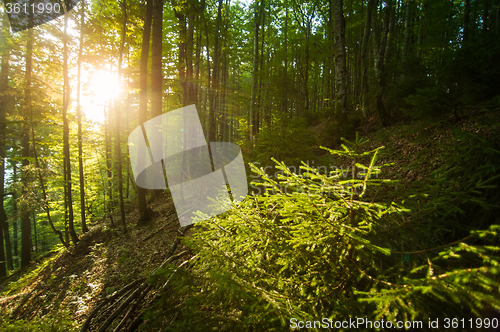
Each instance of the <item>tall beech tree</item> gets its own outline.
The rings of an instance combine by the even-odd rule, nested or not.
[[[83,53],[84,41],[85,13],[85,7],[86,5],[85,0],[80,1],[81,6],[80,19],[80,33],[79,40],[78,61],[77,68],[78,72],[77,81],[77,107],[78,129],[78,151],[79,173],[80,197],[80,209],[82,232],[84,233],[88,231],[88,228],[86,223],[85,202],[85,182],[83,162],[83,148],[82,125],[82,117],[83,117],[81,108],[81,69]]]
[[[347,83],[346,60],[345,23],[345,19],[343,11],[343,0],[329,0],[332,6],[334,26],[334,48],[335,70],[335,87],[334,110],[334,114],[342,127],[348,125],[347,108]]]
[[[115,100],[115,129],[116,133],[115,140],[115,157],[116,173],[118,176],[117,187],[118,185],[118,196],[121,220],[124,233],[127,233],[127,229],[125,217],[125,213],[123,191],[122,157],[120,128],[121,114],[121,100],[117,98]],[[122,9],[123,21],[119,53],[118,66],[118,76],[119,84],[121,84],[122,78],[122,71],[123,55],[125,47],[127,28],[127,0],[122,0],[120,3]],[[121,98],[121,93],[117,96]]]
[[[144,22],[142,38],[140,61],[139,86],[139,125],[141,125],[147,121],[148,89],[148,62],[150,43],[153,8],[153,0],[146,0]],[[150,208],[148,209],[146,198],[146,189],[139,187],[137,189],[138,197],[139,219],[138,223],[141,224],[148,222],[151,218]]]
[[[10,246],[9,234],[8,221],[4,206],[5,190],[5,185],[6,139],[7,135],[6,130],[6,122],[7,110],[9,106],[8,88],[10,65],[10,43],[7,39],[7,21],[5,15],[2,18],[2,24],[0,34],[0,48],[1,63],[0,74],[0,278],[7,276],[7,269],[13,270],[12,253]],[[4,237],[6,241],[6,250],[4,250]],[[6,259],[7,261],[7,268],[6,266]],[[10,254],[10,260],[8,258]]]
[[[23,199],[21,209],[21,267],[27,266],[31,260],[31,249],[32,251],[31,238],[30,206],[27,201],[26,197],[28,193],[28,188],[31,178],[28,169],[30,165],[30,128],[32,120],[32,100],[31,96],[32,82],[33,39],[34,41],[33,29],[29,29],[26,33],[25,72],[25,83],[23,107],[22,118],[23,116],[22,133],[22,173],[21,177],[22,185],[22,195]],[[32,14],[29,18],[32,19]]]
[[[62,112],[63,122],[64,168],[64,175],[66,191],[65,200],[68,210],[68,229],[73,243],[75,246],[79,240],[74,227],[74,212],[73,208],[72,185],[71,159],[69,139],[69,128],[68,111],[70,100],[70,94],[71,90],[69,82],[68,65],[68,39],[69,37],[67,33],[68,19],[68,13],[65,13],[64,18],[63,50],[63,78],[64,82],[63,93],[63,114]]]

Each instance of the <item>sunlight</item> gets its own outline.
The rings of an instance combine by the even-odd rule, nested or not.
[[[93,95],[99,100],[104,101],[112,100],[113,98],[117,97],[120,92],[120,87],[119,81],[117,76],[107,71],[99,71],[91,78],[90,83],[90,90]]]
[[[118,78],[115,74],[105,70],[101,70],[91,74],[87,72],[82,75],[87,78],[87,82],[84,85],[82,93],[82,110],[86,117],[95,122],[104,122],[104,108],[107,107],[106,103],[110,102],[120,94],[121,90]]]

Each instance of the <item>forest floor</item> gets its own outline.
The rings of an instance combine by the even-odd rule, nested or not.
[[[81,325],[94,305],[137,278],[147,276],[151,270],[160,265],[178,234],[179,226],[173,205],[164,197],[158,197],[150,206],[155,212],[153,220],[145,226],[136,226],[134,221],[138,220],[138,211],[130,205],[126,216],[128,233],[123,233],[118,214],[113,217],[115,228],[111,224],[109,218],[102,220],[90,228],[89,232],[82,236],[77,245],[66,250],[59,250],[54,255],[32,265],[21,275],[0,284],[0,312],[9,314],[11,320],[30,320],[38,315],[43,316],[52,313],[63,311],[75,322],[75,327]],[[176,250],[182,250],[182,244]],[[99,324],[99,319],[92,323]]]
[[[42,261],[34,264],[22,274],[9,278],[0,285],[0,321],[8,316],[12,322],[21,319],[28,320],[51,313],[65,312],[68,318],[74,322],[75,330],[81,326],[95,305],[104,298],[136,279],[145,277],[163,262],[176,237],[179,237],[179,225],[172,202],[161,196],[150,205],[155,212],[154,220],[146,226],[136,226],[135,222],[139,217],[134,205],[129,205],[127,210],[128,234],[123,234],[119,217],[113,216],[116,227],[112,227],[109,219],[102,220],[92,226],[89,232],[82,236],[77,246],[59,250]],[[458,130],[478,134],[485,139],[500,131],[498,110],[475,109],[462,114],[460,119],[453,118],[438,120],[414,120],[404,119],[389,127],[380,129],[375,118],[368,119],[358,130],[361,136],[369,138],[368,148],[372,149],[384,145],[377,164],[395,163],[386,169],[386,176],[400,181],[394,191],[386,192],[380,195],[390,195],[394,200],[398,200],[398,188],[407,188],[416,185],[444,163],[443,152],[457,148],[462,144],[454,133]],[[92,327],[101,323],[108,313],[104,310],[99,317],[92,322]],[[177,248],[176,253],[185,249],[181,245]],[[147,296],[151,297],[155,295],[154,291]]]

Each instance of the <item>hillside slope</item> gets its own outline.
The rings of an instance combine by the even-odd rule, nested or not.
[[[156,216],[151,223],[142,227],[129,227],[129,233],[124,235],[119,227],[112,228],[109,220],[102,220],[80,239],[78,245],[67,250],[60,250],[40,263],[35,264],[17,280],[8,279],[0,285],[0,311],[5,330],[21,330],[21,325],[34,331],[55,323],[62,332],[70,328],[78,331],[89,317],[94,316],[88,326],[91,331],[96,331],[117,308],[137,289],[143,285],[144,299],[140,293],[130,300],[138,302],[125,325],[129,326],[141,312],[141,307],[151,302],[164,286],[164,279],[153,277],[149,284],[144,282],[148,276],[169,257],[176,254],[191,255],[181,243],[170,251],[180,233],[178,221],[171,202],[164,196],[151,204]],[[380,155],[378,164],[394,163],[384,171],[386,176],[400,182],[372,195],[375,201],[383,200],[396,201],[407,198],[409,190],[414,193],[422,189],[426,180],[438,170],[447,171],[455,165],[468,172],[467,168],[484,162],[488,156],[473,155],[479,141],[494,150],[500,146],[498,110],[476,110],[466,113],[458,122],[452,119],[435,121],[426,120],[401,122],[388,128],[379,129],[367,122],[360,129],[361,135],[370,138],[369,148],[385,146]],[[471,164],[453,165],[453,159],[463,151],[472,154],[470,158]],[[135,205],[128,208],[127,221],[138,220]],[[128,310],[119,313],[111,326],[116,327]],[[492,223],[500,223],[494,210]],[[135,324],[139,324],[148,317],[142,316]],[[116,292],[131,284],[121,294]],[[172,263],[178,265],[187,258]],[[174,316],[165,325],[178,318]],[[104,300],[113,296],[112,301]]]

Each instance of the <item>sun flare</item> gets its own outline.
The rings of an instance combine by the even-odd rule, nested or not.
[[[120,86],[119,81],[117,76],[107,71],[99,71],[91,78],[90,83],[90,91],[96,99],[98,99],[101,101],[107,101],[111,100],[119,95],[120,91]]]
[[[120,84],[117,75],[105,70],[101,70],[94,73],[85,75],[87,78],[87,82],[85,85],[85,90],[82,95],[82,110],[86,117],[95,122],[104,122],[104,109],[110,106],[106,104],[111,102],[114,98],[118,97],[121,91]]]

